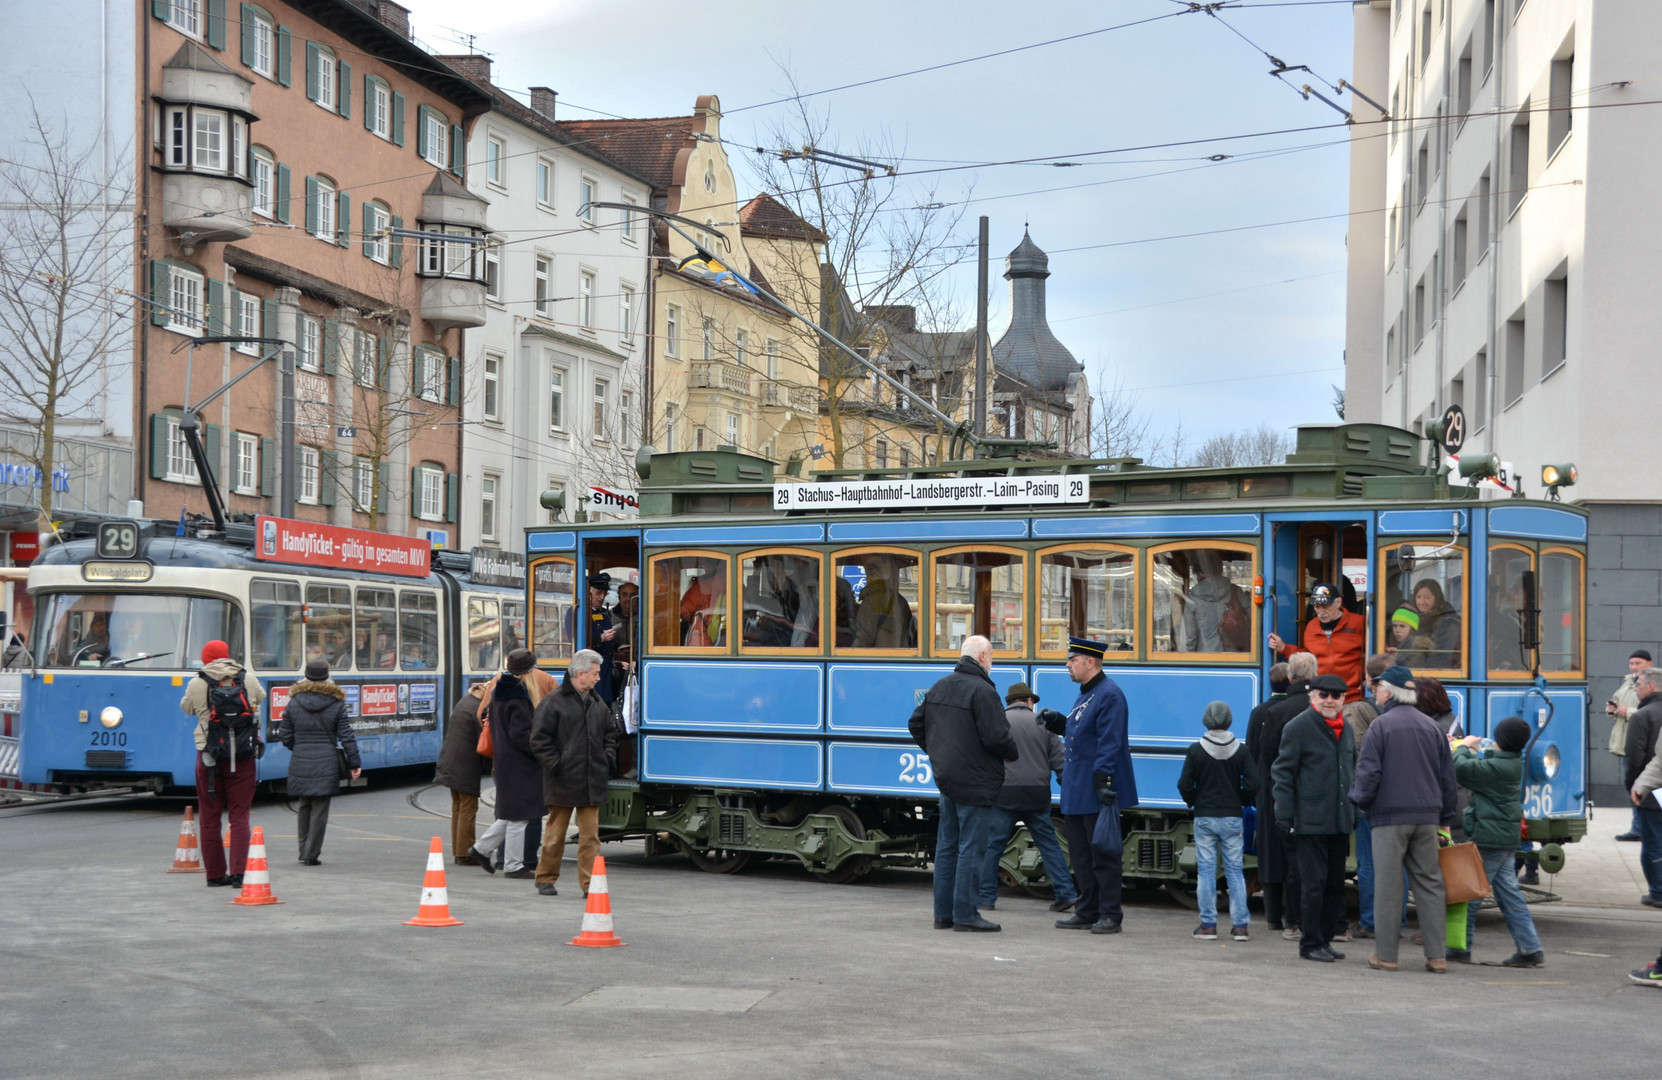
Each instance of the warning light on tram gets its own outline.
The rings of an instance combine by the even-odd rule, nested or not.
[[[1574,464],[1566,464],[1542,466],[1541,479],[1543,486],[1550,488],[1573,486],[1578,478],[1578,472]]]
[[[1498,476],[1500,461],[1497,454],[1464,454],[1459,461],[1459,473],[1463,479],[1483,479]]]
[[[109,706],[103,709],[99,715],[100,723],[107,729],[113,729],[119,726],[123,719],[123,714],[119,707]]]

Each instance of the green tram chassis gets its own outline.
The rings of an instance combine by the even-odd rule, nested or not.
[[[811,873],[827,882],[848,883],[878,867],[927,867],[933,859],[935,836],[922,804],[899,803],[892,797],[866,799],[821,794],[696,788],[613,780],[600,816],[601,840],[643,839],[649,856],[677,851],[688,855],[698,867],[712,872],[735,873],[757,857],[795,858]],[[1191,818],[1180,812],[1135,809],[1126,815],[1124,875],[1128,885],[1193,887],[1197,870]],[[1050,890],[1039,853],[1025,825],[1016,830],[999,861],[1004,881],[1043,896]],[[1565,863],[1563,844],[1580,840],[1587,832],[1584,818],[1528,819],[1527,836],[1538,844],[1542,868],[1557,873]],[[1247,870],[1255,869],[1255,857],[1246,856]]]

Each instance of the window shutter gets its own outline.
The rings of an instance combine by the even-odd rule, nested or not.
[[[392,98],[390,126],[390,134],[392,142],[396,145],[401,147],[405,145],[404,127],[405,123],[405,96],[399,93],[393,93]]]
[[[276,440],[271,438],[260,438],[259,463],[260,476],[259,483],[259,493],[263,496],[276,496],[278,492],[276,472],[277,457]]]
[[[240,59],[242,64],[252,67],[254,61],[255,46],[254,35],[254,21],[252,7],[246,3],[240,3]]]
[[[420,397],[424,391],[425,383],[426,352],[424,347],[418,346],[413,350],[411,359],[412,371],[411,381],[415,396]]]
[[[390,504],[390,489],[391,465],[383,461],[380,465],[380,489],[376,509],[378,514],[385,514],[389,512]]]
[[[283,26],[278,26],[275,31],[276,41],[275,71],[277,82],[285,88],[291,85],[291,34],[288,28]]]
[[[352,98],[352,70],[349,64],[341,60],[338,65],[338,104],[339,114],[344,118],[350,118]]]
[[[373,131],[375,110],[374,105],[374,77],[368,73],[364,76],[363,99],[363,118],[365,129]]]
[[[277,304],[275,300],[268,300],[263,303],[263,313],[261,329],[261,336],[272,338],[283,336],[279,333],[278,321],[279,317]],[[261,351],[263,356],[268,347],[262,346]]]
[[[206,0],[206,42],[211,48],[223,51],[226,45],[226,0]]]
[[[462,178],[465,174],[465,141],[463,129],[460,125],[452,125],[451,129],[450,140],[449,168],[452,173]]]
[[[339,338],[340,332],[339,323],[335,320],[325,320],[322,329],[323,346],[322,367],[324,374],[332,376],[338,374],[339,354]]]
[[[395,234],[388,237],[389,249],[389,257],[390,265],[395,268],[401,268],[402,260],[403,239],[396,234],[396,230],[403,228],[403,221],[401,217],[394,215],[390,217],[390,226]]]
[[[170,21],[172,11],[171,0],[152,0],[152,12],[154,17],[165,22]]]
[[[170,321],[166,306],[171,300],[170,276],[171,272],[168,263],[154,258],[151,263],[151,296],[152,306],[151,321],[153,325],[164,326]]]
[[[307,98],[315,103],[319,98],[320,93],[319,84],[319,68],[320,58],[318,47],[315,43],[308,41],[306,45],[306,60]]]
[[[445,478],[445,522],[452,523],[457,522],[460,490],[459,475],[455,473],[446,473]]]
[[[376,365],[376,383],[378,388],[384,392],[390,388],[390,374],[392,365],[390,339],[381,337],[375,339]]]
[[[319,216],[320,212],[319,201],[320,192],[318,182],[314,177],[308,176],[306,180],[306,195],[305,226],[308,234],[316,234],[319,227]]]
[[[204,333],[210,335],[219,335],[225,333],[226,286],[219,280],[208,278],[206,282],[206,290],[207,300],[205,326],[201,327]]]
[[[153,479],[165,479],[167,475],[168,455],[167,433],[168,429],[168,416],[164,413],[154,413],[150,420],[149,459],[149,476]]]
[[[421,485],[423,469],[418,466],[411,468],[409,494],[409,513],[412,518],[421,518]]]
[[[449,357],[448,362],[449,371],[447,403],[452,406],[457,406],[461,405],[462,389],[462,364],[460,359],[456,357]]]
[[[417,155],[424,158],[428,157],[426,114],[428,110],[428,106],[422,105],[418,107],[417,122]]]
[[[335,452],[325,450],[319,452],[319,500],[322,506],[333,507],[336,502],[338,456]]]
[[[374,257],[376,242],[372,234],[375,227],[375,217],[372,203],[366,201],[362,206],[362,252],[365,257]]]
[[[275,215],[278,221],[285,224],[290,223],[290,201],[291,171],[287,165],[277,164],[275,170]]]
[[[337,230],[336,241],[337,245],[343,248],[349,246],[351,214],[350,210],[351,202],[350,195],[344,191],[339,191],[337,195],[337,213],[336,218]]]
[[[211,484],[215,490],[222,490],[221,475],[221,450],[222,428],[212,424],[203,426],[204,451],[212,478],[202,478],[204,485]]]

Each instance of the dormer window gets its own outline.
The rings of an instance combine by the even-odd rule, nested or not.
[[[158,147],[162,150],[165,169],[236,177],[246,180],[250,178],[250,167],[247,118],[231,111],[197,105],[164,103],[158,111]]]

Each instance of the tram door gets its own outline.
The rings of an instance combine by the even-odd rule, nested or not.
[[[1280,520],[1270,517],[1270,549],[1267,555],[1271,596],[1266,601],[1266,632],[1272,631],[1289,644],[1300,642],[1306,626],[1315,614],[1309,598],[1316,584],[1325,582],[1339,589],[1346,609],[1369,618],[1370,521],[1299,514]],[[1268,664],[1277,658],[1267,655]]]
[[[578,648],[589,648],[610,656],[610,687],[615,715],[624,720],[620,710],[631,680],[636,677],[641,635],[641,564],[638,532],[583,533],[579,554],[579,629],[576,638]],[[636,768],[638,735],[629,732],[620,737],[615,774],[620,777],[631,776]],[[604,576],[607,589],[598,609],[592,605],[596,594],[588,590]],[[610,640],[602,640],[609,630]]]

